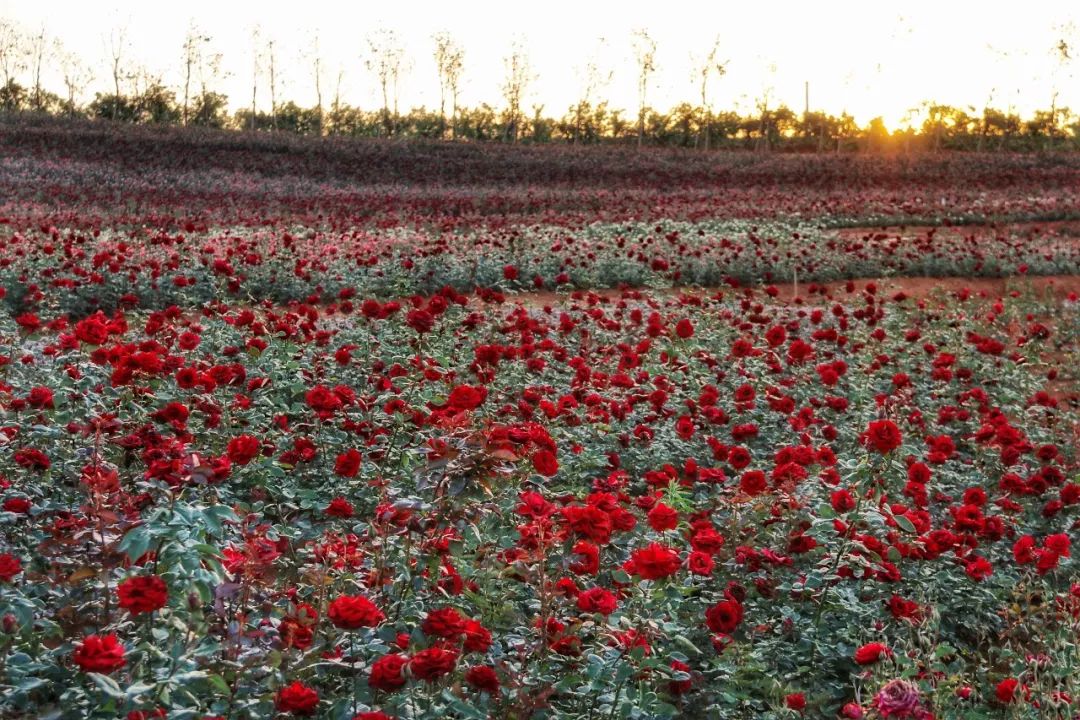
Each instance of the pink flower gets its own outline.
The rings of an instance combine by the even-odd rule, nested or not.
[[[884,718],[894,717],[899,718],[916,717],[921,709],[919,689],[913,683],[900,679],[896,679],[891,681],[882,688],[874,698],[874,706]]]

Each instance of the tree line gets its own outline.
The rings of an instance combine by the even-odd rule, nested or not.
[[[228,97],[220,91],[223,53],[215,50],[212,37],[192,23],[179,50],[180,83],[171,85],[133,60],[126,28],[115,28],[105,40],[108,76],[98,77],[93,68],[42,29],[29,33],[8,20],[0,20],[0,113],[26,112],[144,124],[177,125],[312,135],[438,139],[463,141],[592,144],[610,143],[714,149],[784,150],[810,152],[949,150],[1001,151],[1080,149],[1080,117],[1058,104],[1056,90],[1049,108],[1025,117],[987,105],[980,109],[927,102],[910,112],[915,121],[908,129],[890,132],[879,117],[861,126],[848,114],[834,115],[805,107],[801,112],[772,101],[772,88],[764,88],[749,111],[714,109],[708,91],[728,73],[719,38],[693,58],[694,99],[662,111],[649,103],[650,81],[657,69],[657,44],[645,29],[633,32],[632,43],[638,106],[632,111],[616,107],[600,97],[613,76],[592,59],[579,68],[581,83],[578,100],[558,115],[537,104],[526,106],[527,91],[537,78],[525,49],[515,42],[505,57],[499,102],[464,107],[458,102],[466,65],[466,49],[447,31],[431,37],[431,50],[438,76],[440,100],[438,109],[399,107],[399,86],[412,64],[394,30],[376,30],[365,37],[361,66],[376,82],[382,99],[380,108],[362,108],[345,102],[341,96],[343,68],[330,78],[315,36],[298,64],[307,66],[317,101],[310,107],[280,97],[281,60],[273,39],[252,29],[251,104],[231,112]],[[1061,64],[1071,63],[1070,45],[1064,38],[1054,46]],[[54,91],[43,86],[42,75],[48,68],[64,85]],[[89,102],[80,101],[95,81],[99,88]]]

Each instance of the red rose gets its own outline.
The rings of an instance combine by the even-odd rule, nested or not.
[[[245,465],[252,461],[260,453],[261,445],[258,439],[249,435],[240,435],[230,440],[227,446],[227,455],[232,462],[239,465]]]
[[[613,593],[603,588],[595,587],[581,593],[577,598],[577,606],[580,611],[590,613],[598,613],[606,616],[614,612],[617,607],[617,598]]]
[[[694,327],[690,320],[685,318],[678,321],[676,328],[676,333],[679,338],[684,339],[690,339],[694,334]]]
[[[101,345],[107,341],[109,333],[108,326],[104,320],[104,316],[100,312],[79,321],[75,326],[75,334],[76,338],[85,343],[91,345]]]
[[[787,360],[789,364],[800,364],[814,356],[814,351],[811,345],[800,339],[796,339],[790,344],[787,355]]]
[[[831,505],[833,509],[838,513],[845,513],[853,509],[856,504],[855,500],[850,491],[846,489],[840,489],[833,492],[830,497]]]
[[[898,619],[908,619],[913,621],[917,621],[921,618],[922,610],[916,602],[904,599],[898,595],[894,594],[885,603],[892,616]]]
[[[1017,690],[1021,687],[1019,681],[1014,678],[1006,678],[998,683],[995,689],[995,695],[1000,702],[1008,704],[1014,702],[1017,698]]]
[[[1036,541],[1034,537],[1030,535],[1023,535],[1014,543],[1013,550],[1014,561],[1020,564],[1032,563],[1035,559],[1034,551],[1036,546]]]
[[[902,437],[899,429],[895,423],[890,420],[879,420],[870,422],[866,430],[861,437],[864,446],[870,447],[882,454],[887,454],[901,445]]]
[[[409,662],[406,657],[396,653],[390,653],[379,658],[373,662],[370,670],[368,682],[369,686],[377,690],[392,691],[402,687],[407,683],[402,671]]]
[[[432,637],[438,637],[448,639],[455,639],[461,636],[466,631],[466,622],[459,612],[453,608],[441,608],[428,613],[422,623],[421,628],[425,635]]]
[[[331,413],[341,408],[342,404],[342,400],[330,389],[322,385],[317,385],[308,391],[305,395],[305,401],[310,408],[321,413]]]
[[[672,508],[662,503],[657,503],[647,515],[648,523],[655,531],[660,532],[673,529],[677,526],[679,517],[678,512]]]
[[[353,716],[352,720],[394,720],[394,717],[387,714],[381,711],[371,711],[367,712],[363,712]]]
[[[786,341],[787,333],[784,327],[780,326],[771,326],[764,336],[768,344],[772,347],[778,347]]]
[[[498,692],[500,685],[499,681],[494,669],[488,666],[476,666],[468,670],[465,674],[465,679],[467,683],[476,689],[491,694]]]
[[[764,492],[767,487],[767,481],[764,472],[759,470],[751,470],[743,473],[740,479],[740,489],[748,495],[754,496]]]
[[[492,637],[490,631],[483,627],[481,623],[475,620],[469,619],[465,625],[465,640],[463,646],[466,651],[471,652],[486,652],[490,647],[492,643]]]
[[[871,642],[860,647],[855,651],[854,658],[855,662],[861,665],[866,665],[874,663],[881,659],[882,657],[891,655],[891,650],[884,644],[877,642]]]
[[[734,632],[743,619],[743,609],[741,604],[733,599],[726,599],[709,608],[706,612],[706,625],[712,632],[729,634]]]
[[[568,569],[575,574],[580,575],[595,575],[599,570],[599,548],[595,545],[586,541],[579,541],[572,547],[572,553],[580,557],[571,562]]]
[[[167,601],[168,593],[166,583],[159,577],[155,575],[129,577],[118,584],[117,591],[120,606],[134,615],[154,611],[164,607]]]
[[[334,469],[334,473],[342,477],[351,478],[357,475],[361,466],[362,456],[360,452],[355,449],[349,449],[348,451],[337,456]]]
[[[3,501],[3,505],[4,511],[18,515],[25,515],[30,512],[30,501],[25,498],[9,498]]]
[[[328,608],[327,616],[336,627],[351,630],[363,627],[375,627],[385,619],[384,613],[373,603],[365,597],[345,595],[337,598],[331,602]]]
[[[709,553],[701,551],[694,551],[690,553],[688,560],[688,567],[691,573],[702,576],[707,576],[711,574],[715,566],[715,562]]]
[[[1047,536],[1044,540],[1044,545],[1047,550],[1061,557],[1070,557],[1071,541],[1068,535],[1064,533],[1058,533]]]
[[[667,547],[654,542],[645,548],[634,551],[628,564],[627,571],[637,575],[646,580],[662,579],[676,573],[681,564],[678,553]]]
[[[437,647],[421,651],[412,657],[409,663],[410,673],[417,679],[428,681],[434,681],[452,672],[456,665],[457,657],[456,652]]]
[[[863,709],[857,703],[849,702],[843,706],[840,716],[848,720],[862,720],[865,716]]]
[[[334,497],[324,512],[327,516],[339,518],[347,518],[352,517],[354,510],[353,506],[344,497]]]
[[[118,641],[114,633],[102,636],[96,635],[87,635],[81,644],[77,645],[72,656],[75,663],[85,672],[94,672],[108,674],[125,666],[124,648]]]
[[[32,389],[28,395],[27,402],[33,407],[37,409],[52,409],[54,406],[54,393],[48,388],[39,386]]]
[[[692,686],[692,679],[688,678],[684,680],[672,679],[668,685],[669,692],[673,695],[681,695],[689,692]],[[690,666],[678,660],[673,660],[670,664],[670,668],[676,673],[685,673],[689,674]]]
[[[40,450],[33,448],[24,448],[14,452],[13,458],[19,466],[29,470],[42,471],[48,470],[51,466],[51,462],[46,454]]]
[[[434,324],[434,318],[430,312],[420,309],[413,309],[408,312],[406,318],[406,323],[419,334],[430,332]]]
[[[298,681],[294,681],[291,685],[281,688],[276,697],[276,707],[281,712],[291,713],[305,716],[314,714],[320,701],[316,690]]]
[[[16,557],[8,553],[0,554],[0,581],[9,582],[18,574],[22,571],[21,561]]]
[[[540,450],[532,455],[532,465],[538,474],[547,477],[553,477],[558,471],[559,467],[558,462],[554,454],[547,450]]]
[[[728,462],[735,470],[742,470],[750,464],[752,458],[748,450],[743,447],[735,447],[730,449],[728,456]]]
[[[505,280],[512,281],[518,278],[518,271],[516,267],[512,265],[505,265],[503,268],[503,276]]]
[[[965,564],[965,573],[975,581],[980,582],[993,574],[993,566],[984,558],[979,556],[975,556]]]
[[[480,406],[486,399],[487,395],[487,388],[480,386],[461,385],[453,388],[446,403],[448,408],[454,411],[462,411],[473,410]]]
[[[280,623],[278,627],[278,632],[281,639],[282,646],[286,648],[294,647],[303,650],[309,648],[314,639],[314,630],[298,618],[286,617]]]
[[[785,703],[788,708],[798,711],[805,709],[806,705],[805,695],[802,693],[791,693],[786,696]]]

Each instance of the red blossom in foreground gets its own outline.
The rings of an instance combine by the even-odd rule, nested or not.
[[[546,450],[541,450],[532,455],[532,464],[537,473],[546,477],[551,477],[555,476],[559,468],[558,462],[554,454]]]
[[[866,665],[874,663],[882,658],[891,655],[891,651],[886,645],[877,642],[873,642],[861,646],[855,651],[854,658],[855,662],[861,665]]]
[[[384,613],[373,603],[365,597],[344,595],[334,599],[329,605],[327,612],[327,616],[336,627],[348,630],[358,629],[363,627],[372,628],[380,624],[385,618]]]
[[[344,497],[334,497],[324,511],[327,516],[337,518],[349,518],[353,516],[354,512],[354,507]]]
[[[406,684],[407,680],[403,672],[409,661],[407,657],[396,653],[391,653],[380,657],[372,663],[369,673],[368,683],[373,688],[384,691],[391,691],[401,688]]]
[[[316,690],[298,680],[282,688],[278,692],[275,699],[275,704],[278,711],[303,716],[313,715],[316,711],[319,703],[319,696]]]
[[[899,428],[892,420],[877,420],[869,423],[861,437],[864,445],[883,455],[891,452],[901,445],[902,437]]]
[[[657,580],[669,577],[676,573],[681,564],[678,553],[666,546],[656,543],[652,543],[646,547],[634,551],[626,565],[627,572],[637,575],[644,580]]]
[[[475,666],[466,671],[465,675],[465,679],[468,684],[476,689],[490,694],[494,694],[498,692],[500,685],[498,678],[493,668],[486,666]]]
[[[417,679],[432,682],[448,674],[454,670],[458,657],[456,652],[438,647],[433,647],[416,653],[409,661],[408,665],[410,673]]]
[[[8,553],[4,553],[0,555],[0,581],[9,582],[22,571],[21,561],[16,557]]]
[[[117,585],[117,593],[120,607],[126,609],[134,615],[156,611],[165,606],[168,598],[168,590],[165,582],[159,577],[154,575],[129,577]]]
[[[727,599],[710,607],[705,614],[707,628],[715,633],[731,634],[737,629],[743,618],[743,607],[739,602],[733,599]]]
[[[72,656],[73,661],[85,672],[93,672],[108,674],[120,669],[126,665],[125,650],[114,634],[100,635],[88,635],[77,645]]]

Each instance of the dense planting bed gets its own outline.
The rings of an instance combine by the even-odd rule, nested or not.
[[[0,126],[0,182],[9,197],[0,231],[0,715],[14,717],[272,717],[275,713],[333,718],[763,718],[804,717],[1073,718],[1080,707],[1080,584],[1076,542],[1080,519],[1077,265],[1075,160],[1019,158],[877,159],[575,154],[546,149],[399,146],[142,134],[125,138],[98,126]],[[361,166],[379,155],[386,184]]]

